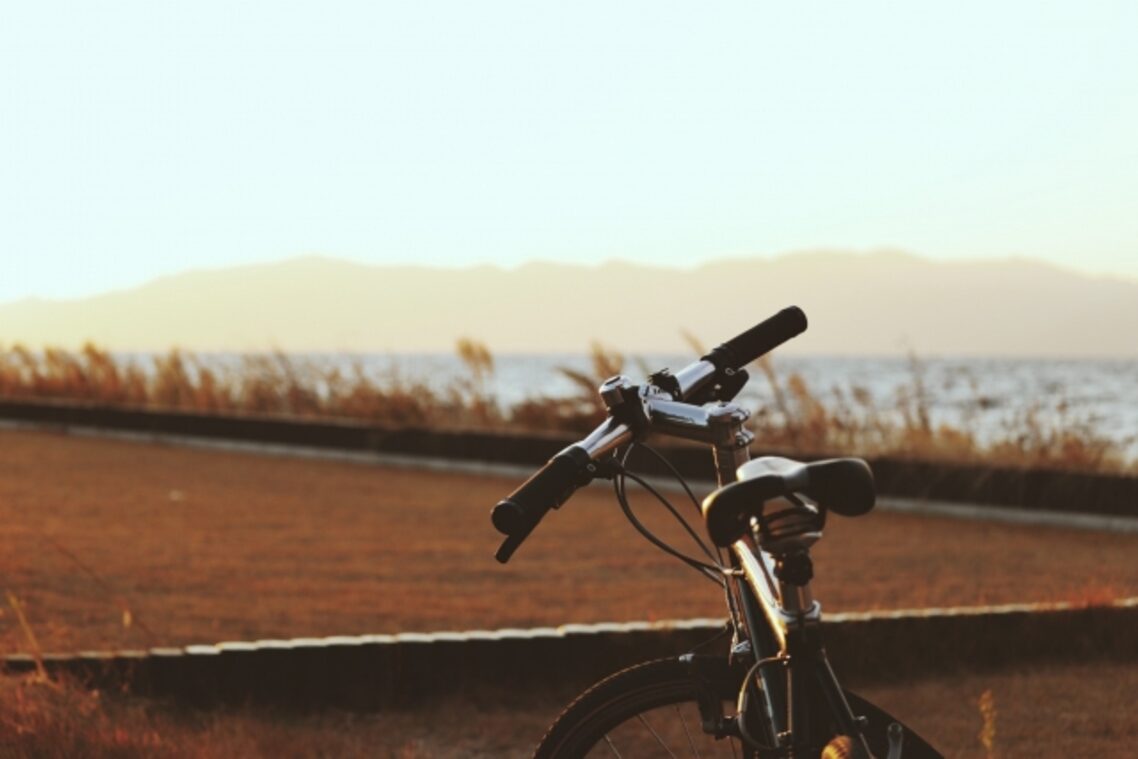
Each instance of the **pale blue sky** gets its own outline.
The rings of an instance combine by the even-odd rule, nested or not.
[[[37,2],[4,2],[0,18],[0,301],[32,295],[65,297],[130,286],[164,273],[317,253],[371,262],[513,265],[533,258],[590,261],[619,257],[685,266],[722,255],[773,254],[820,246],[859,249],[895,247],[938,258],[1032,256],[1096,273],[1138,274],[1138,3],[1097,1],[959,2],[482,2]]]

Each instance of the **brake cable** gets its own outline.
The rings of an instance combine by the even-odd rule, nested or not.
[[[656,547],[694,569],[711,581],[725,588],[726,584],[723,575],[726,569],[670,501],[642,477],[629,471],[625,465],[634,447],[639,446],[647,449],[657,457],[662,458],[660,454],[647,446],[633,443],[616,462],[616,470],[613,478],[615,494],[624,514],[634,528]],[[650,531],[634,514],[630,505],[626,485],[626,479],[631,479],[660,501],[671,514],[681,525],[713,563],[708,563],[687,555],[666,543]],[[666,461],[673,475],[680,481],[692,500],[698,504],[686,483],[670,464]]]
[[[638,447],[650,454],[666,468],[671,475],[680,485],[691,501],[697,513],[702,517],[702,511],[699,500],[689,486],[687,482],[672,462],[655,448],[646,444],[640,443]],[[711,558],[711,554],[701,538],[689,528],[688,531],[706,554]],[[713,559],[719,567],[723,568],[723,556],[719,547],[715,545],[714,550],[715,555]],[[687,522],[683,520],[686,526]]]

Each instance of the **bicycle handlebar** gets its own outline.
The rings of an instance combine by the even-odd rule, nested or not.
[[[785,309],[717,347],[702,359],[712,362],[719,368],[737,370],[805,331],[807,327],[807,320],[803,311],[794,305]]]
[[[594,461],[634,438],[630,425],[610,417],[584,439],[558,453],[525,482],[493,508],[490,519],[497,530],[507,537],[494,556],[500,562],[505,564],[550,509],[558,507],[570,498],[576,490],[590,482],[595,474]],[[675,376],[681,398],[687,399],[723,373],[730,374],[804,331],[807,326],[805,314],[797,307],[791,306],[715,348],[706,356],[677,372]]]

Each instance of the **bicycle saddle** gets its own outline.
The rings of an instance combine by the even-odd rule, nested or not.
[[[855,458],[831,459],[806,463],[779,457],[764,457],[747,462],[737,470],[738,480],[713,492],[701,504],[710,537],[717,545],[728,546],[747,532],[751,516],[761,515],[765,501],[794,494],[802,495],[826,509],[844,516],[858,516],[869,512],[875,504],[875,490],[872,472],[865,461]]]

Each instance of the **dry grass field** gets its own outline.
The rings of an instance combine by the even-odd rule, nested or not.
[[[256,758],[360,757],[402,759],[526,758],[568,696],[561,693],[471,701],[446,699],[427,709],[370,714],[323,713],[304,716],[256,712],[186,712],[144,700],[0,679],[0,757],[176,758]],[[1138,689],[1138,664],[1122,666],[1102,662],[990,673],[969,673],[892,686],[861,689],[861,693],[905,720],[950,758],[984,759],[1022,757],[1052,759],[1132,757],[1138,731],[1131,709]]]
[[[167,353],[128,359],[89,343],[78,351],[49,347],[33,351],[22,345],[0,346],[0,399],[58,399],[121,407],[281,416],[292,418],[344,418],[394,426],[451,427],[587,432],[603,419],[606,412],[596,389],[605,379],[623,372],[632,361],[594,341],[588,372],[559,366],[556,371],[577,386],[577,395],[557,398],[534,394],[514,403],[502,403],[490,390],[496,362],[485,344],[465,337],[454,346],[465,372],[441,387],[395,369],[375,373],[347,355],[331,363],[300,354],[271,353],[245,354],[232,364],[174,349]],[[895,397],[879,406],[868,389],[854,384],[821,392],[796,373],[782,374],[768,355],[750,366],[755,382],[765,382],[771,394],[770,406],[757,409],[749,424],[766,446],[775,449],[865,455],[888,454],[921,459],[1067,469],[1077,471],[1138,471],[1138,463],[1126,453],[1126,442],[1103,435],[1091,421],[1061,405],[1060,417],[1052,420],[1034,406],[1001,421],[998,430],[981,433],[974,416],[956,425],[935,424],[921,360],[911,355],[909,380],[895,389]],[[974,387],[967,406],[976,414],[992,403],[979,387]],[[690,337],[693,357],[708,352]],[[630,370],[636,377],[651,371],[642,365]]]
[[[337,634],[560,624],[564,622],[721,615],[717,589],[639,540],[604,488],[587,490],[549,518],[507,567],[492,560],[498,537],[489,524],[488,507],[517,483],[508,478],[453,475],[352,463],[265,456],[25,431],[0,430],[0,589],[17,596],[33,633],[44,650],[90,649]],[[544,699],[442,703],[431,710],[368,715],[323,714],[297,718],[262,712],[190,713],[151,702],[4,677],[0,682],[0,756],[273,756],[524,757],[569,694],[553,691]],[[875,512],[859,520],[832,519],[817,552],[817,591],[828,611],[1048,600],[1088,602],[1138,593],[1138,537]],[[909,720],[950,756],[1126,756],[1138,730],[1125,710],[1138,690],[1138,666],[1097,663],[985,674],[971,673],[908,684],[867,688],[865,694]],[[29,650],[28,637],[9,606],[0,617],[3,651]],[[991,753],[978,738],[983,725],[978,699],[987,691],[996,709]],[[642,513],[659,511],[642,498]]]
[[[394,469],[373,465],[266,456],[25,431],[0,430],[0,588],[20,598],[32,629],[44,650],[96,649],[322,635],[553,625],[568,622],[720,616],[722,603],[717,588],[646,544],[623,519],[608,489],[587,489],[545,521],[507,567],[491,558],[499,537],[488,522],[488,508],[518,483],[510,479]],[[858,520],[831,519],[816,553],[818,595],[827,611],[1055,600],[1082,602],[1138,594],[1138,536],[874,512]],[[0,619],[0,644],[9,652],[27,649],[26,636],[7,607]],[[646,497],[637,501],[646,516],[663,511]]]

